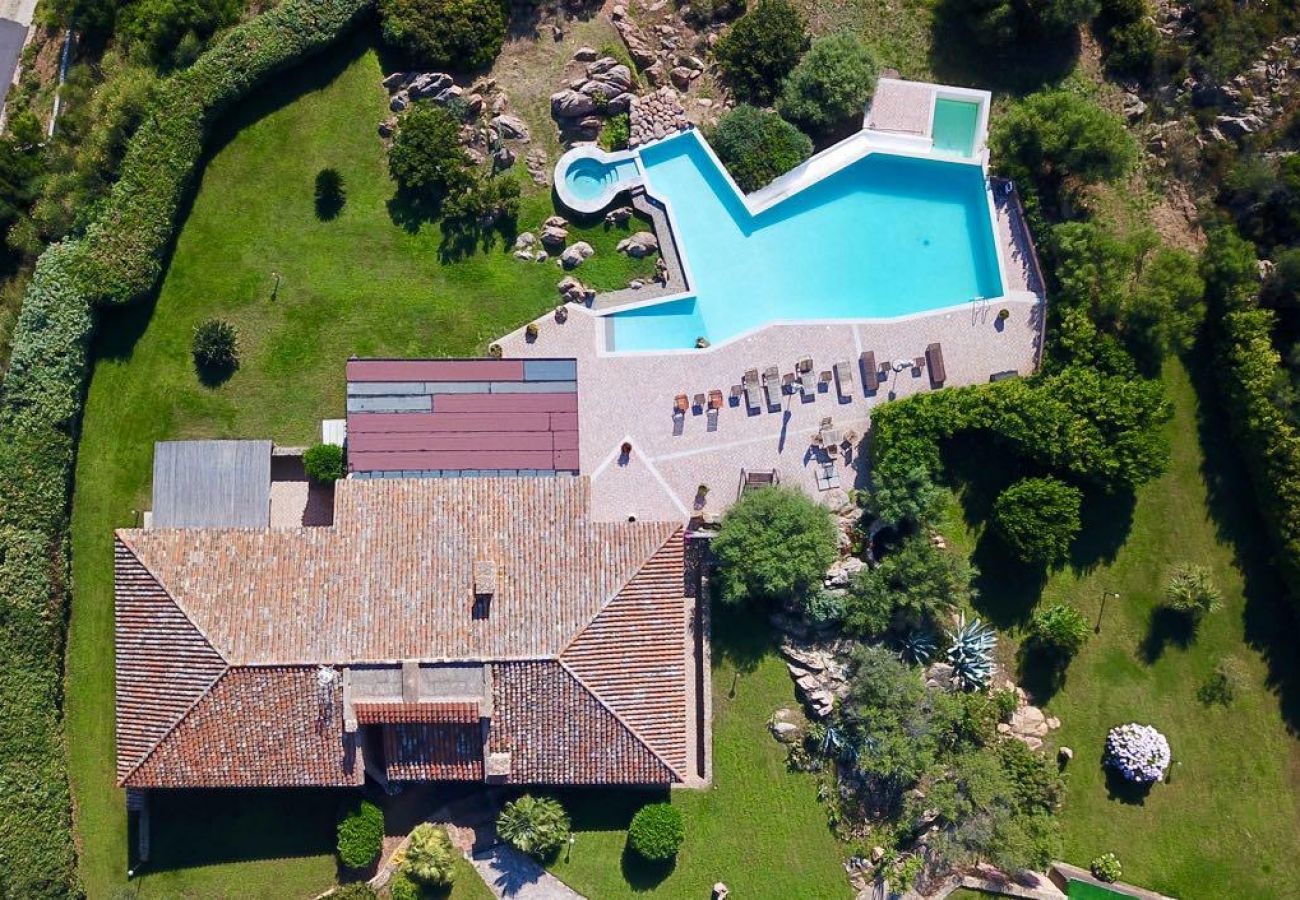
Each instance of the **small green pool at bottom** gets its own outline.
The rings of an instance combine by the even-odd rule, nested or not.
[[[1128,898],[1132,895],[1089,883],[1072,879],[1068,884],[1067,897],[1071,900],[1114,900],[1114,898]]]
[[[973,151],[979,112],[979,104],[975,102],[941,98],[936,98],[932,124],[932,135],[933,145],[936,150],[954,153],[969,157]]]

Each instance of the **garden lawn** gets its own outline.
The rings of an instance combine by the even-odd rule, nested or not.
[[[379,64],[365,33],[278,80],[234,112],[216,140],[157,301],[107,314],[101,322],[78,457],[73,514],[73,598],[67,659],[67,732],[82,877],[91,898],[110,896],[123,883],[128,861],[124,794],[114,786],[113,713],[112,529],[136,524],[148,505],[154,441],[179,438],[269,438],[290,446],[319,440],[320,419],[344,415],[344,361],[351,355],[477,355],[494,339],[556,304],[557,266],[514,260],[505,240],[453,263],[441,259],[441,229],[433,222],[412,231],[396,224],[388,206],[394,192],[375,125],[388,113]],[[153,817],[154,855],[138,883],[140,897],[310,897],[334,882],[333,819],[338,796],[325,790],[240,794],[225,800],[202,794],[158,811]],[[214,388],[199,383],[188,354],[193,327],[211,315],[228,319],[238,328],[242,361],[234,377]],[[652,269],[653,259],[632,263],[612,250],[623,231],[577,229],[598,251],[579,274],[598,289],[622,286],[632,274]],[[342,174],[347,200],[338,218],[321,222],[314,213],[314,179],[327,166]],[[519,227],[533,230],[553,211],[549,192],[528,185]]]
[[[1183,898],[1288,896],[1300,880],[1300,747],[1296,740],[1295,623],[1268,568],[1264,543],[1234,451],[1216,410],[1203,409],[1184,365],[1170,361],[1163,377],[1176,412],[1169,429],[1173,455],[1169,474],[1137,491],[1135,502],[1086,500],[1084,530],[1073,565],[1051,575],[1042,586],[1021,577],[979,535],[978,519],[956,543],[967,550],[978,539],[975,555],[983,570],[978,610],[1016,635],[1036,603],[1068,602],[1098,623],[1103,591],[1112,591],[1097,633],[1070,666],[1055,695],[1036,666],[1023,682],[1050,697],[1046,710],[1063,721],[1055,743],[1074,748],[1062,818],[1065,860],[1085,867],[1099,854],[1114,850],[1123,862],[1123,880]],[[1145,797],[1109,780],[1100,763],[1107,729],[1130,721],[1152,724],[1169,738],[1174,759],[1171,783],[1155,785]],[[1209,567],[1224,595],[1224,608],[1208,617],[1194,636],[1159,608],[1170,565],[1185,561]],[[1231,707],[1205,707],[1196,692],[1220,659],[1236,659],[1247,674],[1247,686]],[[983,504],[968,487],[963,499],[967,509]],[[998,461],[985,460],[989,471],[1003,468]]]
[[[626,849],[626,827],[639,806],[663,797],[642,792],[566,792],[561,798],[572,815],[576,839],[570,851],[550,864],[551,871],[587,897],[605,899],[644,895],[669,898],[707,897],[714,882],[726,882],[734,896],[756,898],[846,898],[852,895],[840,862],[850,853],[829,831],[825,810],[816,799],[817,783],[814,776],[789,772],[784,748],[773,739],[765,723],[780,706],[797,708],[793,685],[763,614],[750,610],[719,610],[715,604],[712,671],[714,776],[710,790],[673,790],[669,800],[682,811],[686,836],[674,866],[660,867],[648,864]]]

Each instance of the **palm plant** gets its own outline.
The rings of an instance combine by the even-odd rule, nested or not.
[[[526,794],[505,805],[497,821],[497,829],[500,837],[519,851],[538,857],[543,857],[559,849],[568,838],[570,829],[570,821],[561,804],[552,798],[539,797]]]
[[[1166,597],[1169,607],[1197,618],[1217,610],[1221,605],[1221,593],[1213,581],[1209,570],[1204,567],[1184,562],[1174,568],[1166,588]]]
[[[412,879],[422,884],[434,886],[450,885],[454,877],[454,866],[455,852],[449,836],[445,828],[423,822],[412,831],[401,870]]]
[[[967,690],[985,689],[991,680],[993,669],[993,656],[997,643],[996,634],[990,626],[982,624],[979,618],[968,624],[963,613],[955,630],[948,633],[952,643],[948,651],[948,661],[953,667],[953,677],[959,686]]]
[[[909,664],[922,666],[929,663],[937,649],[937,643],[933,634],[927,631],[918,630],[910,633],[902,639],[899,650],[900,659]]]

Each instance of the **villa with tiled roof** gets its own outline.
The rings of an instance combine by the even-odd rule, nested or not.
[[[550,477],[493,477],[346,479],[335,486],[332,525],[298,528],[161,525],[116,533],[117,779],[127,788],[337,786],[435,780],[568,785],[664,785],[700,782],[704,777],[696,687],[698,656],[692,592],[687,583],[682,524],[675,522],[593,522],[587,478],[557,474]]]

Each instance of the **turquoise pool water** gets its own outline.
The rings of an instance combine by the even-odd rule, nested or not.
[[[609,163],[591,158],[583,158],[575,161],[567,169],[564,176],[567,185],[573,197],[581,200],[592,201],[598,199],[612,186],[619,182],[631,179],[637,175],[636,163],[630,159]]]
[[[693,275],[693,298],[612,314],[613,350],[690,349],[701,335],[715,344],[772,321],[801,319],[886,318],[935,309],[1002,294],[982,171],[976,166],[873,153],[753,217],[692,133],[644,148],[641,155],[650,191],[672,206],[677,240]]]
[[[936,100],[932,123],[932,138],[935,149],[958,154],[969,158],[973,152],[979,112],[979,103],[940,98]]]

